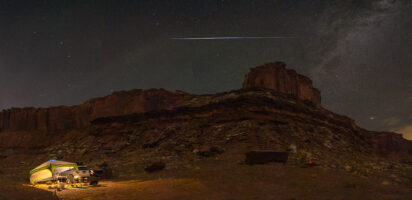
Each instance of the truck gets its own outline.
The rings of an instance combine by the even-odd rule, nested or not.
[[[91,177],[90,170],[87,166],[83,165],[78,165],[78,170],[76,169],[72,169],[59,173],[59,176],[67,177],[67,181],[70,183],[74,184],[75,183],[87,183],[91,185],[97,185],[98,181],[99,180],[95,177]]]

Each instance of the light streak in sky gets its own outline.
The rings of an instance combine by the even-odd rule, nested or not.
[[[175,38],[171,38],[169,39],[180,40],[227,40],[244,39],[284,39],[293,38],[295,37],[285,36],[273,36],[261,37],[263,36],[257,37],[252,36],[248,37],[233,36],[229,37],[189,37]]]

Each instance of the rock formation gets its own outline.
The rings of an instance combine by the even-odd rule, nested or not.
[[[73,106],[63,106],[47,108],[13,108],[0,112],[0,147],[5,145],[26,146],[32,143],[33,134],[50,133],[63,133],[74,130],[81,130],[85,131],[92,130],[89,134],[96,135],[103,133],[113,134],[117,131],[128,132],[123,126],[129,127],[127,121],[135,121],[144,120],[151,117],[157,117],[168,118],[183,113],[189,112],[190,116],[185,117],[190,118],[202,113],[207,116],[218,113],[223,110],[221,106],[229,108],[234,105],[238,105],[239,110],[228,110],[234,115],[227,117],[242,116],[247,119],[257,117],[248,113],[250,109],[264,113],[272,113],[267,116],[272,119],[275,112],[286,116],[293,112],[293,116],[317,125],[330,127],[336,130],[350,130],[351,134],[366,139],[371,147],[379,153],[384,153],[402,151],[407,151],[411,148],[411,144],[400,136],[393,133],[381,133],[365,131],[358,127],[353,120],[345,116],[338,115],[321,107],[321,101],[320,92],[312,86],[312,82],[308,77],[298,74],[293,70],[285,68],[286,64],[282,62],[275,62],[252,68],[245,78],[242,90],[212,95],[202,95],[198,96],[182,92],[172,92],[160,89],[121,91],[104,97],[92,99],[82,104]],[[13,138],[13,142],[7,142]]]
[[[0,131],[33,131],[54,132],[87,127],[91,121],[97,118],[122,115],[136,113],[142,113],[150,111],[169,109],[193,96],[187,93],[181,92],[170,92],[163,89],[150,89],[148,90],[137,90],[116,92],[105,97],[92,99],[80,105],[72,106],[63,106],[47,108],[12,108],[7,110],[3,110],[0,114]]]
[[[47,108],[12,108],[7,110],[3,110],[0,114],[0,131],[33,131],[52,132],[83,128],[88,126],[92,120],[104,117],[123,115],[135,113],[144,113],[150,111],[170,109],[183,102],[195,96],[184,92],[170,92],[163,89],[151,89],[145,90],[119,91],[104,97],[92,99],[82,104],[74,106],[63,106]],[[312,86],[312,81],[307,77],[298,74],[293,70],[285,69],[286,64],[282,62],[275,62],[262,65],[254,68],[247,74],[243,84],[243,89],[261,87],[271,89],[281,93],[290,95],[301,99],[310,101],[319,107],[321,101],[320,92]]]
[[[286,64],[283,62],[276,62],[274,63],[268,63],[251,69],[251,70],[245,77],[243,84],[243,88],[252,88],[261,87],[271,89],[281,93],[288,94],[299,98],[303,100],[308,100],[315,104],[316,106],[320,107],[321,101],[320,91],[312,86],[312,81],[307,77],[296,73],[296,71],[285,68]]]
[[[363,130],[365,131],[363,132],[372,148],[375,149],[375,153],[383,155],[390,153],[392,153],[407,152],[412,153],[412,145],[411,141],[409,141],[403,138],[401,134],[394,133],[390,132],[379,132],[367,131]]]

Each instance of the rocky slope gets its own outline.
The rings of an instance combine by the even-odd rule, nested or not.
[[[0,137],[1,159],[6,163],[14,163],[24,160],[20,170],[25,172],[46,159],[54,158],[75,161],[83,161],[94,167],[108,162],[117,177],[130,177],[136,174],[144,173],[143,169],[152,162],[159,161],[166,163],[166,170],[175,170],[189,168],[195,163],[205,159],[223,160],[227,163],[242,163],[246,152],[252,150],[291,151],[289,165],[304,166],[310,159],[324,169],[339,169],[364,177],[379,176],[388,173],[394,175],[394,181],[404,182],[410,179],[404,170],[411,164],[412,142],[404,139],[398,134],[386,132],[371,132],[358,127],[352,119],[331,112],[321,107],[319,90],[313,88],[310,79],[285,68],[285,63],[278,62],[253,68],[244,81],[242,89],[218,94],[206,95],[194,95],[181,92],[171,92],[163,90],[137,90],[115,93],[106,97],[94,99],[77,106],[66,106],[51,108],[15,108],[3,111],[0,120],[1,128]]]

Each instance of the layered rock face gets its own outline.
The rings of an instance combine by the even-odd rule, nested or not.
[[[137,90],[116,92],[111,95],[105,97],[93,99],[86,102],[82,105],[89,109],[90,114],[89,119],[92,120],[97,118],[129,114],[136,113],[143,113],[151,111],[164,110],[168,110],[173,108],[177,105],[187,100],[192,98],[194,95],[178,91],[174,92],[167,91],[163,89],[151,89],[147,90]]]
[[[399,134],[391,132],[379,132],[365,131],[363,132],[371,146],[376,150],[375,152],[379,154],[395,153],[399,154],[401,152],[412,154],[412,142],[407,140],[403,138],[401,134]]]
[[[123,115],[135,113],[144,113],[149,111],[164,110],[171,109],[177,105],[195,96],[184,92],[171,92],[161,89],[152,89],[148,90],[137,90],[116,92],[110,95],[104,97],[92,99],[80,105],[72,106],[63,106],[47,108],[15,108],[4,110],[0,113],[0,131],[31,131],[35,130],[47,132],[52,132],[87,127],[92,120],[103,117]],[[316,89],[312,87],[312,81],[308,78],[298,74],[293,70],[285,69],[286,64],[282,62],[275,62],[262,65],[251,69],[251,72],[247,74],[243,84],[243,88],[253,88],[260,87],[267,88],[305,100],[309,100],[320,108],[320,92]]]
[[[286,64],[283,62],[277,62],[273,63],[268,63],[251,69],[251,70],[245,77],[243,84],[243,88],[252,88],[261,87],[271,89],[281,93],[288,94],[295,97],[313,102],[316,106],[320,107],[321,101],[320,91],[312,86],[312,81],[308,77],[298,74],[294,70],[286,69]]]
[[[181,92],[170,92],[163,89],[151,89],[149,90],[137,90],[116,92],[108,96],[94,99],[88,101],[83,104],[74,106],[64,106],[48,108],[15,108],[4,110],[0,113],[0,131],[39,131],[52,132],[65,130],[82,128],[88,126],[89,122],[97,118],[122,115],[136,113],[142,113],[150,111],[169,109],[193,96],[189,94]]]
[[[106,122],[115,119],[115,123],[122,125],[131,120],[129,114],[140,114],[139,120],[143,120],[150,116],[150,112],[159,111],[154,118],[163,114],[164,119],[182,112],[192,111],[188,118],[195,116],[197,112],[213,113],[220,111],[214,105],[218,102],[225,106],[240,104],[231,115],[241,115],[254,106],[262,113],[272,113],[265,117],[272,119],[280,114],[294,113],[293,116],[299,116],[304,120],[309,120],[311,124],[320,124],[337,130],[344,129],[350,130],[352,135],[357,135],[368,140],[370,145],[380,153],[402,151],[408,151],[412,148],[410,142],[405,140],[399,135],[391,133],[381,133],[362,131],[352,119],[331,112],[321,107],[321,101],[320,92],[312,86],[312,81],[307,77],[298,74],[293,70],[285,69],[286,64],[282,62],[275,62],[252,68],[245,78],[242,90],[219,94],[198,96],[182,92],[172,92],[161,89],[136,90],[116,92],[104,97],[92,99],[80,105],[45,108],[13,108],[0,112],[0,135],[3,142],[15,145],[20,144],[24,140],[29,144],[33,138],[25,137],[43,133],[60,133],[78,129],[87,132],[94,122]],[[124,130],[118,126],[114,129],[100,129],[96,132]],[[245,116],[245,118],[255,118],[253,114]],[[12,136],[17,142],[8,142]],[[19,137],[16,131],[22,132]]]
[[[89,117],[87,108],[80,106],[59,106],[61,107],[45,108],[14,108],[2,111],[0,115],[0,130],[3,131],[21,131],[19,130],[32,131],[36,130],[43,131],[55,131],[69,129],[73,129],[83,127],[88,123]]]

